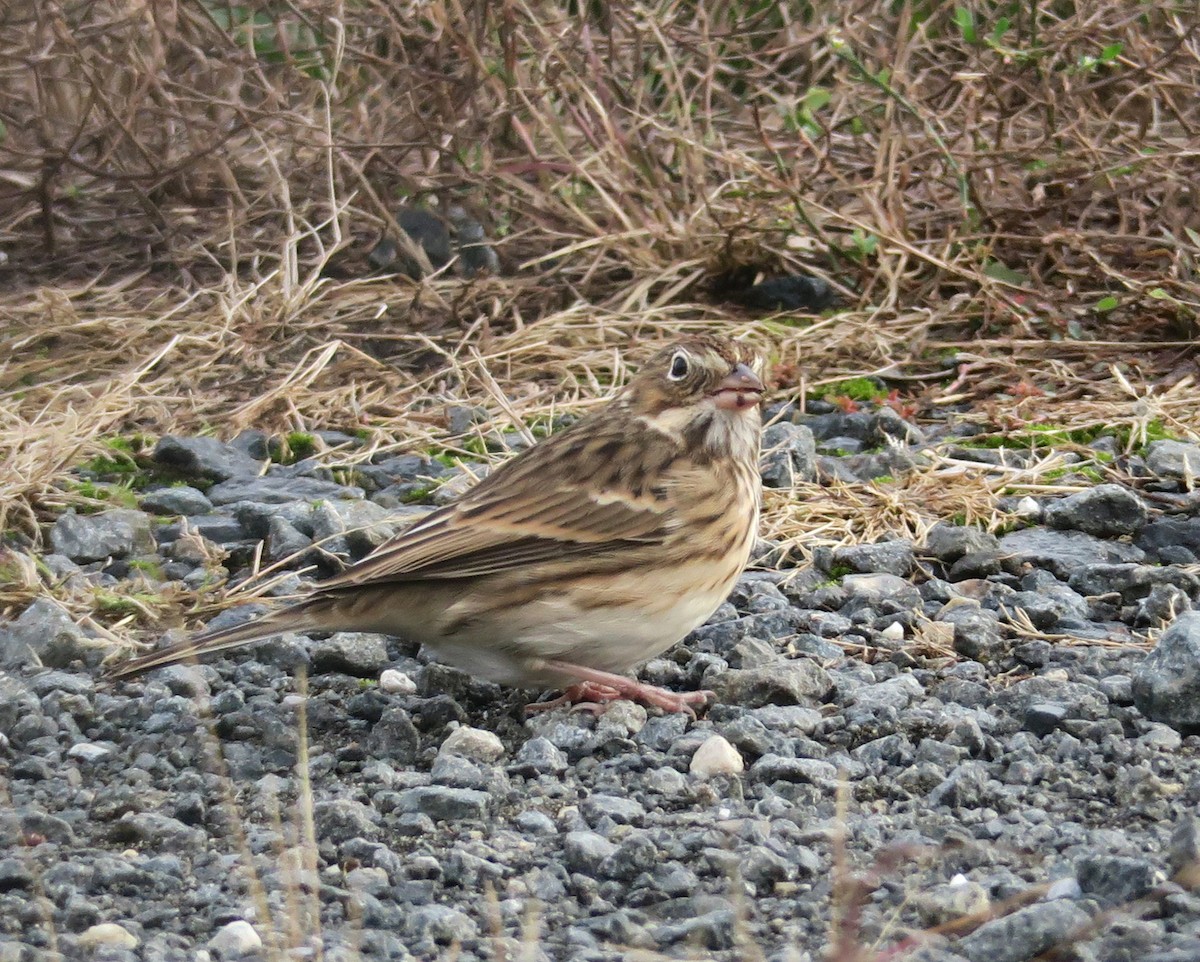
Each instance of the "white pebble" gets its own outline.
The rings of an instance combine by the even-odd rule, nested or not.
[[[414,694],[417,690],[416,684],[410,676],[403,672],[396,669],[386,669],[381,674],[379,680],[380,689],[387,694],[404,696]]]
[[[690,773],[705,776],[721,774],[738,774],[744,771],[745,766],[743,758],[734,746],[721,735],[712,735],[696,751],[690,763]]]
[[[93,762],[112,753],[111,749],[94,743],[86,742],[81,742],[72,746],[67,752],[67,757],[87,762]]]
[[[101,923],[92,926],[79,935],[77,942],[80,947],[94,948],[105,947],[113,947],[129,950],[136,948],[139,944],[138,938],[118,924],[112,923]]]
[[[1033,519],[1040,518],[1042,511],[1040,504],[1030,496],[1025,496],[1019,500],[1016,506],[1016,514],[1024,518]]]
[[[899,622],[893,622],[883,628],[880,633],[883,639],[890,641],[899,641],[903,640],[905,635],[904,626]]]
[[[234,957],[256,951],[262,948],[262,940],[249,922],[239,919],[226,924],[207,942],[208,948],[224,957]]]
[[[1068,899],[1073,900],[1081,898],[1083,893],[1079,882],[1073,877],[1068,876],[1057,880],[1050,885],[1043,896],[1043,901],[1052,901],[1060,899]]]
[[[487,763],[494,762],[504,754],[504,746],[498,737],[492,732],[466,726],[460,726],[452,731],[441,745],[440,752]]]

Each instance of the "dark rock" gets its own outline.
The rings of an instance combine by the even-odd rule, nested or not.
[[[1102,484],[1048,504],[1044,511],[1044,522],[1055,528],[1075,530],[1103,538],[1134,534],[1147,522],[1147,508],[1140,498],[1128,489],[1115,484]]]
[[[601,864],[617,850],[617,845],[602,836],[592,831],[572,831],[565,835],[563,841],[563,851],[566,865],[572,871],[593,875],[597,874]]]
[[[938,613],[936,620],[954,625],[954,644],[955,650],[977,661],[988,660],[1001,654],[1007,647],[996,613],[970,604],[951,604]]]
[[[1117,563],[1140,562],[1144,559],[1144,552],[1133,545],[1103,540],[1079,531],[1061,531],[1034,527],[1013,532],[1000,539],[999,546],[1001,552],[1007,556],[1009,569],[1021,573],[1021,568],[1026,565],[1049,569],[1059,580],[1068,581],[1077,568],[1100,563]]]
[[[327,839],[336,844],[341,844],[353,838],[374,838],[378,833],[378,815],[371,807],[350,799],[341,798],[318,801],[313,806],[313,817],[318,839]]]
[[[508,770],[515,774],[529,776],[561,774],[568,766],[567,756],[552,742],[543,736],[537,736],[526,741],[517,751],[512,763],[508,766]]]
[[[154,551],[154,540],[151,534],[150,516],[143,512],[131,509],[114,509],[91,515],[79,515],[72,511],[60,516],[51,528],[50,539],[54,551],[80,563],[100,561],[110,558],[121,558],[140,553],[148,553]]]
[[[923,554],[951,564],[966,555],[977,552],[997,553],[999,542],[994,535],[973,526],[953,525],[940,521],[929,530],[921,550]]]
[[[1179,617],[1161,636],[1155,648],[1132,673],[1134,705],[1147,718],[1165,723],[1183,733],[1200,733],[1200,612],[1188,612]]]
[[[336,500],[361,498],[365,495],[361,488],[343,486],[333,482],[310,478],[257,477],[253,478],[236,478],[219,483],[209,490],[208,495],[214,505],[234,504],[240,502],[254,502],[270,504],[278,504],[296,501],[308,502],[326,499]]]
[[[373,726],[365,744],[366,749],[372,758],[388,759],[403,765],[412,765],[418,757],[420,741],[418,733],[408,713],[402,707],[386,707]]]
[[[796,659],[758,668],[721,670],[705,672],[702,685],[715,691],[719,701],[753,708],[768,705],[788,705],[823,700],[832,688],[832,681],[827,672],[814,662],[806,659]]]
[[[764,280],[728,294],[730,299],[750,309],[760,311],[792,311],[819,312],[834,302],[835,294],[831,286],[824,280],[818,277],[798,274],[790,274]]]
[[[66,610],[56,602],[46,598],[36,598],[15,620],[0,628],[0,667],[17,668],[40,664],[48,667],[65,668],[78,659],[82,659],[95,644],[87,639]]]
[[[158,463],[177,470],[191,477],[200,477],[221,481],[237,478],[254,478],[262,472],[264,465],[237,448],[210,437],[177,437],[166,434],[156,445],[153,456]]]
[[[492,797],[489,793],[477,790],[431,785],[412,788],[400,793],[397,800],[398,811],[405,813],[418,813],[426,815],[436,821],[475,819],[484,819],[489,811]]]
[[[1023,723],[1025,728],[1037,735],[1042,736],[1048,734],[1059,726],[1068,716],[1068,710],[1065,705],[1054,703],[1036,702],[1030,704],[1026,709]]]
[[[1106,854],[1091,854],[1083,857],[1076,862],[1075,873],[1083,893],[1099,902],[1106,908],[1121,906],[1147,895],[1161,879],[1161,873],[1147,859]]]
[[[362,678],[376,677],[389,663],[386,635],[360,632],[336,632],[324,640],[314,642],[310,649],[312,663],[315,672],[340,672]]]
[[[1147,552],[1148,560],[1178,564],[1195,564],[1200,558],[1200,517],[1165,517],[1146,524],[1139,532],[1135,540],[1136,545]]]
[[[212,511],[213,506],[210,500],[200,491],[190,486],[183,485],[156,489],[143,493],[139,499],[139,505],[143,510],[159,515],[203,515]]]
[[[806,427],[786,422],[780,422],[769,426],[763,432],[760,468],[764,486],[775,488],[792,487],[796,481],[812,482],[816,476],[816,450],[812,432]]]
[[[1200,445],[1173,440],[1158,440],[1149,444],[1146,456],[1146,467],[1154,474],[1161,478],[1176,480],[1186,480],[1200,477]]]
[[[1001,918],[985,923],[973,932],[962,938],[957,947],[972,962],[1025,962],[1060,944],[1065,944],[1071,937],[1084,931],[1090,920],[1086,912],[1070,901],[1057,900],[1032,905]]]
[[[837,547],[832,552],[833,565],[844,566],[858,573],[881,573],[904,577],[911,573],[915,564],[913,543],[904,538],[885,542]]]

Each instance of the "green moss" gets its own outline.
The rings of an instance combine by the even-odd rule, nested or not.
[[[306,432],[294,431],[280,438],[273,438],[269,448],[272,459],[278,463],[288,465],[298,462],[314,455],[317,451],[318,443],[316,436]]]
[[[95,504],[78,506],[77,509],[82,513],[98,512],[113,507],[137,508],[138,504],[136,495],[128,483],[117,484],[87,480],[75,482],[67,482],[65,486],[68,491]]]
[[[147,608],[159,604],[161,600],[157,595],[145,592],[122,595],[103,589],[96,589],[94,596],[96,609],[100,614],[122,618],[131,616],[139,617],[145,614]]]
[[[831,566],[829,574],[835,582],[839,582],[848,575],[854,573],[853,569],[846,565],[836,564]]]
[[[866,377],[860,377],[840,381],[825,387],[822,393],[823,398],[838,397],[847,397],[856,401],[868,401],[881,399],[887,397],[887,390],[876,380]]]
[[[157,561],[136,559],[128,563],[130,569],[143,573],[155,580],[164,580],[164,576],[160,565]]]

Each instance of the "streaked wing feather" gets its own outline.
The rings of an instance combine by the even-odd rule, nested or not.
[[[320,586],[323,591],[383,582],[473,577],[587,553],[605,553],[610,550],[662,541],[673,526],[673,513],[666,504],[606,490],[602,500],[580,487],[564,486],[554,490],[502,490],[486,498],[467,498],[438,512],[380,546],[373,554]]]

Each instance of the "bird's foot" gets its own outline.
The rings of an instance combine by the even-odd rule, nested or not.
[[[703,707],[715,696],[713,692],[705,690],[680,693],[645,684],[624,676],[563,662],[549,660],[544,663],[546,668],[579,678],[580,681],[566,689],[563,695],[548,702],[535,703],[526,707],[526,712],[538,712],[566,705],[598,715],[603,713],[612,701],[626,699],[669,712],[683,712],[695,719],[696,713],[694,706]]]

